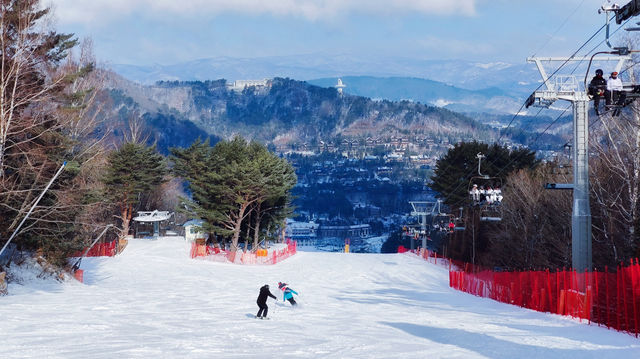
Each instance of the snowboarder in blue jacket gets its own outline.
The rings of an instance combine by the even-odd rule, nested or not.
[[[297,303],[294,298],[293,295],[294,294],[298,295],[298,293],[292,289],[288,287],[289,286],[285,283],[279,282],[278,284],[279,288],[283,291],[283,301],[287,301],[288,300],[291,304],[293,306],[297,305]]]

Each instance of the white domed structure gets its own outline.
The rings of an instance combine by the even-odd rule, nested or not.
[[[335,85],[339,94],[341,95],[343,94],[343,90],[346,86],[345,83],[344,85],[342,81],[339,77],[337,84],[338,85]]]

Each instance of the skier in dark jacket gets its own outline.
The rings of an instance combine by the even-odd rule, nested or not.
[[[592,79],[589,85],[589,94],[593,97],[595,113],[599,116],[599,106],[600,98],[605,97],[607,91],[607,81],[603,77],[603,70],[597,69],[596,74]]]
[[[272,297],[274,299],[278,299],[269,291],[269,285],[265,284],[264,286],[260,288],[260,292],[257,301],[257,305],[259,306],[259,310],[256,317],[262,319],[267,317],[268,307],[266,303],[268,297]]]

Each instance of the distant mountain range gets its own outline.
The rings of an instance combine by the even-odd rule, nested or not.
[[[521,104],[520,100],[501,89],[494,87],[478,90],[469,90],[426,79],[399,77],[389,77],[385,78],[366,76],[347,76],[340,78],[346,86],[343,92],[355,95],[368,97],[374,99],[386,99],[394,101],[407,100],[419,102],[449,109],[458,112],[512,113],[516,111]],[[323,87],[332,87],[336,85],[338,78],[324,78],[306,81],[311,84]]]
[[[285,148],[334,142],[340,139],[383,138],[399,137],[408,135],[449,140],[454,143],[463,139],[488,139],[495,136],[495,130],[480,124],[463,115],[448,110],[408,101],[375,101],[364,97],[351,95],[339,95],[335,88],[325,88],[290,79],[274,78],[266,86],[248,87],[241,91],[230,89],[224,79],[213,81],[178,81],[160,82],[148,86],[132,83],[113,74],[110,84],[109,96],[115,128],[122,128],[127,118],[141,115],[162,152],[172,146],[185,146],[198,137],[229,138],[236,134]]]
[[[224,57],[203,59],[170,65],[156,65],[144,66],[117,64],[110,66],[115,72],[130,80],[149,85],[159,81],[204,81],[224,78],[229,81],[280,77],[306,81],[323,86],[332,86],[331,81],[340,77],[351,82],[346,92],[373,98],[406,99],[444,106],[457,111],[504,113],[515,113],[522,102],[538,84],[539,76],[533,64],[516,65],[502,62],[486,63],[457,60],[425,60],[383,56],[362,58],[348,55],[331,56],[316,54],[305,55],[253,58],[234,58]],[[380,87],[373,91],[376,84]],[[442,92],[447,96],[439,96]]]
[[[455,143],[459,141],[475,139],[489,141],[498,137],[498,130],[464,115],[441,108],[412,101],[375,100],[365,97],[348,94],[340,95],[333,86],[321,87],[305,82],[282,78],[275,78],[260,85],[240,89],[231,87],[224,79],[212,81],[162,81],[152,85],[142,85],[110,73],[105,103],[110,112],[111,123],[104,128],[113,128],[117,131],[125,130],[129,118],[142,117],[158,148],[165,153],[170,146],[187,146],[198,137],[202,139],[209,138],[214,142],[221,138],[229,138],[237,134],[266,143],[285,150],[316,146],[321,143],[340,143],[344,141],[360,141],[367,138],[379,139],[384,142],[393,138],[405,137],[420,138],[438,143]],[[452,98],[470,96],[481,96],[475,91],[462,91],[436,83],[426,83],[438,88]],[[516,133],[520,141],[524,141],[532,133]],[[489,89],[490,95],[501,95],[500,89]],[[416,88],[425,85],[418,80]],[[396,79],[402,86],[404,80]],[[409,83],[417,83],[410,79]]]

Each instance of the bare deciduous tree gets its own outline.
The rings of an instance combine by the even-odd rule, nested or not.
[[[543,190],[544,183],[549,181],[568,182],[567,174],[559,173],[554,173],[554,166],[549,164],[540,166],[534,170],[524,169],[511,174],[504,189],[503,213],[502,222],[498,231],[489,234],[489,248],[481,259],[482,264],[490,266],[499,266],[512,269],[528,269],[557,268],[570,265],[571,261],[571,215],[571,206],[570,193],[563,191],[547,191]]]
[[[47,26],[49,9],[43,8],[38,0],[1,0],[0,5],[0,226],[0,238],[7,238],[6,233],[14,229],[62,162],[67,161],[67,168],[42,200],[20,232],[21,244],[31,248],[42,248],[53,257],[61,260],[78,241],[83,219],[95,229],[95,219],[89,220],[82,216],[91,211],[98,199],[90,197],[90,191],[98,185],[94,172],[100,165],[102,152],[99,138],[95,138],[93,131],[101,116],[101,110],[96,103],[96,93],[102,82],[100,72],[96,71],[90,41],[84,42],[76,59],[69,52],[78,43],[71,35],[56,33]]]

